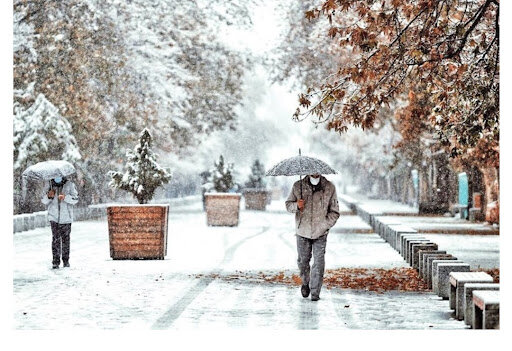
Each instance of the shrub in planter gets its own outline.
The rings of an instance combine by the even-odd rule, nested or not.
[[[111,206],[107,208],[110,248],[110,254],[113,259],[163,259],[167,253],[168,205],[150,205],[146,204],[153,198],[155,190],[163,184],[168,183],[171,178],[171,174],[156,163],[156,156],[151,149],[151,135],[148,130],[144,128],[138,144],[133,151],[127,151],[128,160],[125,173],[115,172],[109,172],[112,179],[110,183],[112,187],[131,192],[138,201],[140,205],[121,205]]]
[[[208,226],[237,226],[239,221],[239,207],[241,194],[235,193],[237,186],[233,179],[233,164],[225,164],[222,154],[218,161],[214,163],[214,167],[210,172],[210,180],[204,184],[211,183],[211,190],[204,194],[207,219]]]
[[[253,164],[251,168],[251,173],[247,182],[246,182],[244,191],[245,205],[246,209],[251,210],[265,210],[269,199],[271,199],[270,194],[267,190],[264,182],[265,172],[263,164],[257,159]]]

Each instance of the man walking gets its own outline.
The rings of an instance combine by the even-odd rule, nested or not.
[[[294,183],[292,190],[285,203],[288,212],[295,213],[296,231],[298,258],[298,265],[302,282],[301,291],[303,297],[307,298],[311,291],[311,301],[318,301],[320,297],[320,291],[322,286],[325,263],[325,254],[328,231],[336,222],[340,215],[339,208],[335,186],[324,177],[319,174],[312,174]],[[314,261],[310,268],[310,261],[313,254]]]
[[[73,182],[61,177],[58,177],[51,180],[45,191],[41,200],[44,204],[48,206],[48,218],[50,222],[52,233],[52,241],[53,269],[58,269],[62,258],[64,268],[69,266],[70,241],[71,225],[73,221],[73,205],[78,202],[78,193]]]

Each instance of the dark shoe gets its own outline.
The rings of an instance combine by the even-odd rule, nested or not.
[[[307,298],[308,297],[310,293],[310,289],[308,285],[302,285],[301,288],[301,293],[304,298]]]
[[[311,301],[316,301],[320,300],[320,297],[315,295],[312,295],[311,297]]]
[[[53,264],[52,267],[52,269],[58,269],[59,268],[59,264]]]
[[[70,266],[69,262],[64,262],[63,266],[66,267],[70,267]]]

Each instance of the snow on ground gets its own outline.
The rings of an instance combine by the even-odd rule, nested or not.
[[[449,234],[445,235],[441,234],[423,234],[424,237],[438,244],[440,250],[444,250],[461,260],[469,264],[473,271],[479,268],[485,269],[500,268],[500,247],[499,245],[500,239],[498,235],[463,235]]]
[[[165,260],[112,260],[109,256],[108,228],[106,220],[77,222],[72,227],[70,268],[51,270],[50,228],[40,228],[14,235],[13,285],[14,295],[14,329],[60,329],[79,328],[112,329],[130,328],[155,329],[221,328],[340,329],[344,328],[381,329],[464,328],[464,324],[452,319],[448,304],[431,293],[390,292],[379,294],[363,291],[324,289],[318,304],[302,298],[297,288],[284,285],[226,282],[205,277],[196,279],[195,274],[227,273],[239,271],[297,271],[293,215],[286,212],[282,201],[274,201],[266,212],[241,210],[239,227],[208,227],[200,201],[172,206],[169,221],[168,252]],[[408,267],[400,256],[376,234],[362,234],[333,231],[328,238],[326,268],[351,267],[383,268]]]
[[[373,212],[378,212],[386,214],[400,213],[404,213],[417,214],[419,209],[401,203],[389,200],[377,199],[369,199],[359,194],[350,194],[350,196],[341,196],[344,198],[357,201],[359,205],[363,206],[364,208]]]
[[[432,233],[436,232],[445,233],[455,232],[461,233],[490,234],[499,234],[499,229],[485,223],[479,222],[470,222],[467,220],[456,217],[434,216],[386,216],[397,220],[403,224],[411,227],[421,232],[428,232]]]

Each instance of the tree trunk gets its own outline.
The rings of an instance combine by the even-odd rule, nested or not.
[[[483,193],[483,197],[482,208],[483,212],[485,213],[487,204],[499,200],[499,168],[482,168],[480,170],[483,176],[483,185],[485,185],[481,188],[486,190]]]

